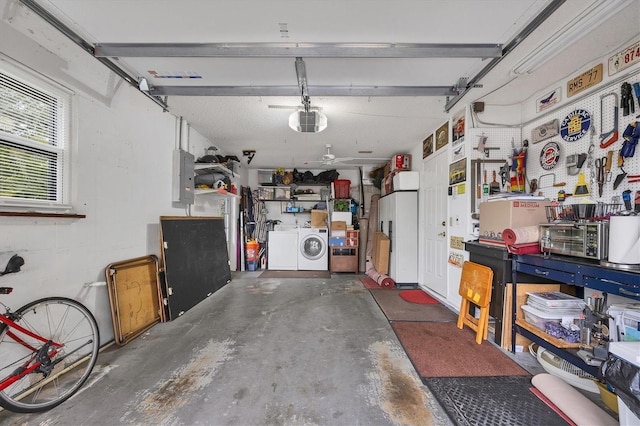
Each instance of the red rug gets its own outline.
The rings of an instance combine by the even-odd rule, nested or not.
[[[404,290],[399,293],[400,297],[404,300],[408,302],[419,304],[437,304],[440,302],[422,290],[418,289],[414,289],[412,290]]]
[[[415,368],[421,378],[438,377],[514,376],[529,375],[529,373],[521,367],[498,348],[487,341],[483,341],[479,346],[475,341],[475,332],[467,328],[461,330],[457,328],[456,322],[416,322],[394,321],[391,325]]]
[[[394,286],[383,286],[379,284],[374,280],[367,276],[365,277],[361,277],[360,280],[367,289],[393,289],[396,287]]]

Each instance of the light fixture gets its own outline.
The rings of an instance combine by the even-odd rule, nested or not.
[[[327,126],[327,119],[326,115],[318,111],[311,111],[299,110],[292,113],[289,117],[289,127],[297,132],[308,133],[317,133],[323,131]]]
[[[562,51],[570,47],[574,42],[583,37],[630,3],[625,0],[612,0],[602,1],[596,0],[586,9],[535,49],[522,61],[514,67],[513,72],[517,75],[525,75],[530,73],[551,59]]]

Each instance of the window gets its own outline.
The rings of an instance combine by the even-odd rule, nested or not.
[[[53,84],[24,70],[16,68],[4,61],[0,61],[0,206],[29,209],[68,208],[68,162],[71,95]]]

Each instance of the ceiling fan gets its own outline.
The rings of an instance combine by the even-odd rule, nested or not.
[[[314,163],[318,163],[324,166],[328,166],[340,163],[343,163],[351,165],[369,164],[373,164],[382,161],[389,160],[386,158],[375,158],[365,157],[361,158],[347,157],[336,157],[335,154],[331,153],[332,144],[326,144],[325,146],[327,150],[325,154],[323,154],[320,160],[309,160],[304,163],[306,165]]]

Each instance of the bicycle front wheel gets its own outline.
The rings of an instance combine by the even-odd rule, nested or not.
[[[14,322],[26,329],[44,338],[45,342],[32,337],[4,324],[0,324],[0,383],[12,383],[0,392],[0,406],[10,411],[24,413],[43,411],[55,407],[69,398],[80,388],[90,375],[97,359],[99,347],[99,331],[95,319],[89,310],[79,302],[67,298],[51,297],[29,303],[12,314]],[[20,374],[37,362],[38,355],[42,366],[20,378]],[[53,346],[41,350],[48,340],[63,346]]]

